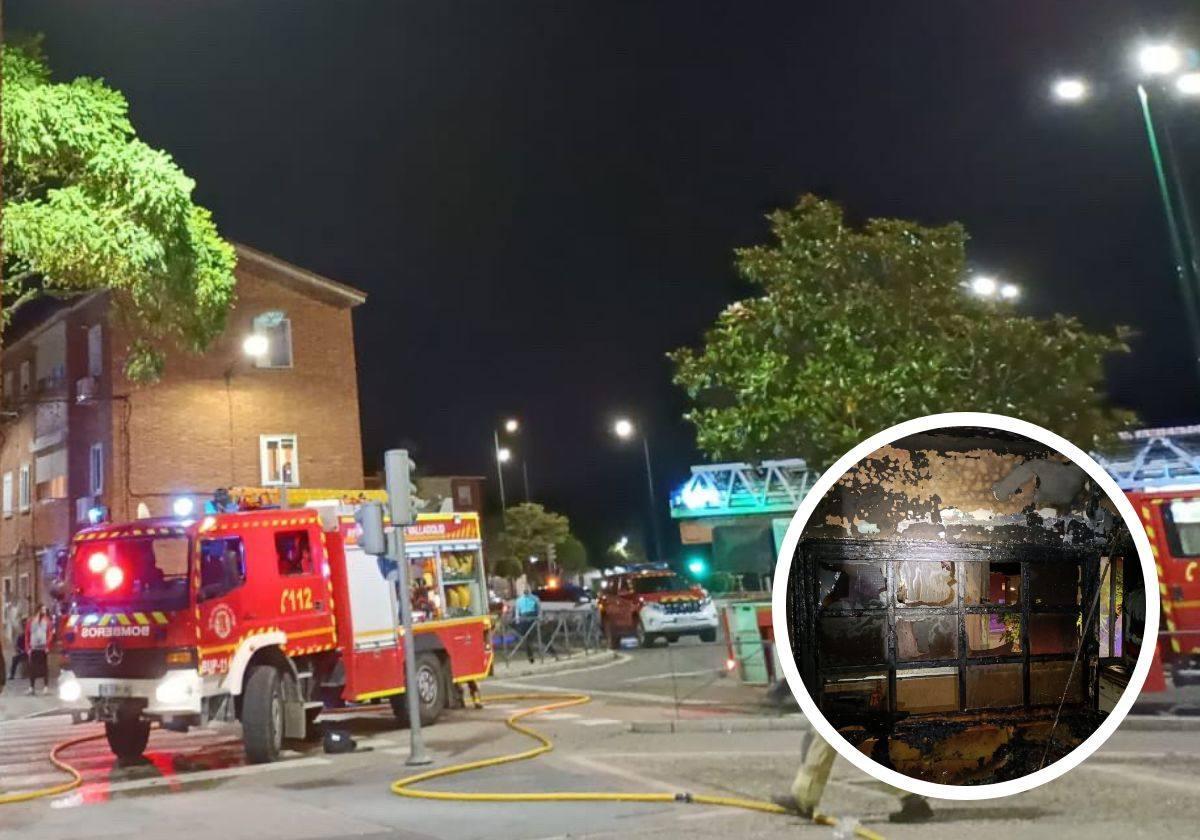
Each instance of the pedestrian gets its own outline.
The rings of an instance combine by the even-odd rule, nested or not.
[[[14,617],[9,625],[8,632],[10,637],[13,641],[14,653],[10,665],[8,678],[10,682],[16,679],[18,669],[24,662],[27,666],[28,658],[26,650],[25,627],[27,620],[24,616],[14,611]]]
[[[827,741],[814,731],[810,730],[806,737],[803,762],[793,782],[789,795],[772,797],[775,803],[806,818],[812,818],[816,812],[838,753]],[[933,818],[933,812],[924,796],[905,793],[900,796],[901,810],[889,815],[889,821],[897,823],[925,822]],[[895,789],[887,786],[890,791]]]
[[[532,632],[540,619],[541,604],[539,599],[527,586],[515,601],[515,624],[519,640],[518,644],[526,644],[526,652],[530,663],[535,662],[534,655]]]
[[[41,679],[43,684],[42,689],[43,694],[48,691],[48,655],[52,637],[53,627],[48,608],[42,604],[35,615],[28,623],[25,641],[29,659],[28,667],[30,683],[29,694],[35,695],[37,679]]]

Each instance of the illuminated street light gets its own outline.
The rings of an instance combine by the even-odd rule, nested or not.
[[[511,434],[516,433],[520,427],[519,421],[515,418],[508,418],[504,424],[504,429],[506,433]]]
[[[638,433],[638,429],[630,419],[621,416],[614,421],[612,428],[613,433],[620,439],[624,441],[640,435],[643,450],[649,499],[650,521],[656,555],[654,559],[659,562],[662,558],[662,548],[657,517],[657,507],[649,445],[647,436],[644,432]]]
[[[501,447],[497,449],[497,460],[501,463],[506,463],[510,461],[512,456],[512,453],[510,449],[506,447]]]
[[[1200,95],[1200,72],[1193,71],[1181,75],[1176,78],[1175,83],[1176,89],[1180,94],[1188,96],[1195,96]]]
[[[1089,95],[1089,86],[1082,78],[1069,77],[1057,80],[1052,87],[1052,91],[1055,98],[1062,102],[1075,103],[1083,100]]]
[[[635,428],[632,422],[626,418],[618,418],[613,425],[613,431],[620,439],[628,439],[634,434]]]
[[[1147,75],[1166,75],[1174,72],[1181,66],[1183,59],[1181,52],[1171,44],[1147,44],[1138,51],[1137,62],[1142,72]]]
[[[983,298],[991,298],[995,296],[999,288],[999,285],[995,278],[989,275],[977,275],[971,278],[968,285],[972,293]]]
[[[247,335],[243,342],[243,350],[248,356],[259,358],[265,355],[269,349],[269,341],[266,336],[258,333]]]
[[[1004,283],[999,290],[999,294],[1002,299],[1013,301],[1020,297],[1021,291],[1017,285],[1010,283]]]

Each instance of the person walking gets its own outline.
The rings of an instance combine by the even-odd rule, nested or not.
[[[540,618],[541,604],[539,599],[527,586],[516,600],[514,605],[517,631],[520,644],[525,644],[529,663],[534,663],[533,631]]]
[[[25,638],[25,643],[29,659],[28,667],[30,683],[29,694],[36,694],[37,679],[42,679],[42,694],[48,693],[48,657],[52,634],[52,623],[48,608],[42,604],[35,615],[28,623]]]
[[[10,665],[8,678],[10,683],[15,680],[19,669],[22,663],[28,664],[25,642],[25,626],[28,620],[14,609],[6,631],[13,642],[14,652]]]

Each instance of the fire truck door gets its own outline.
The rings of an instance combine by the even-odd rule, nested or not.
[[[240,537],[215,537],[200,540],[197,556],[199,564],[199,584],[196,597],[200,624],[200,670],[202,674],[225,674],[245,620],[243,606],[244,585],[246,578],[245,547]]]

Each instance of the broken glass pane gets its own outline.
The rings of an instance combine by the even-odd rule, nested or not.
[[[974,656],[1004,656],[1021,652],[1020,615],[1016,613],[990,613],[986,614],[969,614],[964,617],[968,644],[968,654]]]
[[[820,589],[822,607],[831,610],[880,608],[884,606],[883,594],[886,590],[886,581],[883,563],[863,563],[830,561],[820,563],[818,567],[818,582]]]
[[[960,566],[964,580],[964,603],[970,605],[993,604],[1011,606],[1020,604],[1021,575],[1020,562],[962,562]]]
[[[958,659],[958,615],[941,615],[913,620],[896,617],[897,660],[904,661],[951,659]]]
[[[1062,654],[1073,653],[1080,641],[1079,626],[1079,616],[1075,614],[1044,614],[1030,616],[1029,632],[1030,650],[1033,655],[1048,654]]]
[[[895,575],[896,601],[898,606],[950,606],[956,604],[956,590],[957,582],[953,563],[946,561],[906,560],[894,563],[893,570]]]
[[[1041,606],[1072,606],[1078,603],[1079,595],[1080,565],[1076,562],[1065,561],[1061,562],[1041,562],[1029,564],[1030,585],[1029,586],[1033,604]]]

